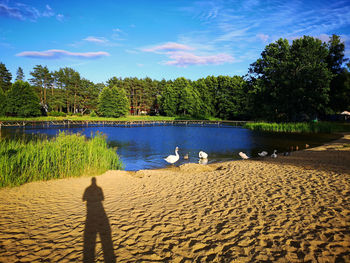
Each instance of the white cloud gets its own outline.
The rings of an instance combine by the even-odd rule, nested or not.
[[[107,52],[100,51],[98,52],[71,52],[63,50],[53,49],[52,50],[42,51],[26,51],[16,54],[16,56],[23,57],[33,58],[52,59],[60,59],[66,57],[85,59],[93,59],[111,55]]]
[[[0,4],[0,16],[16,19],[24,21],[28,20],[31,21],[37,21],[37,19],[44,17],[48,18],[53,17],[55,16],[55,11],[48,5],[46,5],[44,11],[39,11],[36,7],[29,5],[17,2],[12,2],[11,6],[8,1],[1,1]],[[63,15],[59,14],[55,17],[60,21],[62,21]]]
[[[263,34],[257,34],[256,37],[265,43],[268,41],[269,37],[269,35]]]
[[[107,43],[108,41],[107,39],[103,37],[98,37],[90,36],[82,40],[89,42],[103,44],[103,43]]]
[[[191,47],[186,45],[173,42],[166,42],[168,43],[158,45],[148,48],[143,48],[142,51],[147,52],[152,52],[156,53],[160,52],[160,53],[164,52],[179,51],[187,50],[191,50],[195,49]]]
[[[193,65],[207,65],[212,64],[217,65],[226,63],[230,63],[234,62],[234,58],[231,55],[223,53],[221,54],[202,56],[196,55],[192,53],[179,51],[180,52],[170,52],[168,53],[169,57],[171,60],[164,63],[167,65],[172,65],[180,67],[185,67]]]
[[[57,14],[56,17],[57,20],[61,22],[63,22],[65,18],[66,17],[62,14]]]

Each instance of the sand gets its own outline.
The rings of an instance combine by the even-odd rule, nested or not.
[[[0,262],[82,262],[104,261],[111,262],[309,262],[350,262],[350,146],[350,136],[346,135],[339,141],[317,148],[293,153],[289,156],[273,159],[269,157],[207,165],[188,164],[175,168],[134,172],[110,171],[96,178],[96,185],[92,184],[90,177],[73,178],[31,183],[19,187],[0,189]]]

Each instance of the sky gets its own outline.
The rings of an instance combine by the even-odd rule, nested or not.
[[[133,77],[171,80],[179,77],[183,77],[194,80],[211,75],[245,75],[248,71],[249,65],[258,59],[265,46],[281,38],[287,38],[291,44],[294,39],[307,35],[327,41],[332,34],[340,35],[346,46],[346,56],[350,58],[350,1],[338,0],[320,1],[266,0],[199,1],[179,0],[120,0],[111,1],[71,0],[39,0],[35,1],[19,0],[0,0],[0,62],[4,63],[15,79],[17,68],[22,67],[27,81],[31,77],[30,73],[35,65],[47,66],[51,72],[68,66],[79,72],[81,76],[96,83],[104,82],[113,77]]]

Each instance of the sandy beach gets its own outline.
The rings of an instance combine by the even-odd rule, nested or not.
[[[279,156],[275,159],[268,157],[206,165],[190,164],[167,169],[132,172],[120,171],[109,171],[93,180],[89,177],[74,178],[30,183],[19,187],[0,189],[0,262],[83,262],[104,262],[163,262],[350,262],[350,135],[345,135],[342,139],[320,147],[296,152],[289,156]]]

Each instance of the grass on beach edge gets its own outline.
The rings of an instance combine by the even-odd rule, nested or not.
[[[312,122],[290,123],[274,123],[258,122],[253,123],[245,123],[244,128],[256,131],[280,132],[289,133],[325,133],[346,132],[350,131],[350,123],[320,122]]]
[[[33,181],[42,181],[46,180],[70,177],[76,177],[84,175],[97,175],[111,169],[122,169],[122,164],[114,148],[108,148],[106,139],[102,134],[97,133],[89,139],[82,135],[78,134],[67,134],[61,131],[57,136],[51,139],[37,139],[28,141],[20,140],[12,140],[0,139],[0,187],[16,186]]]

